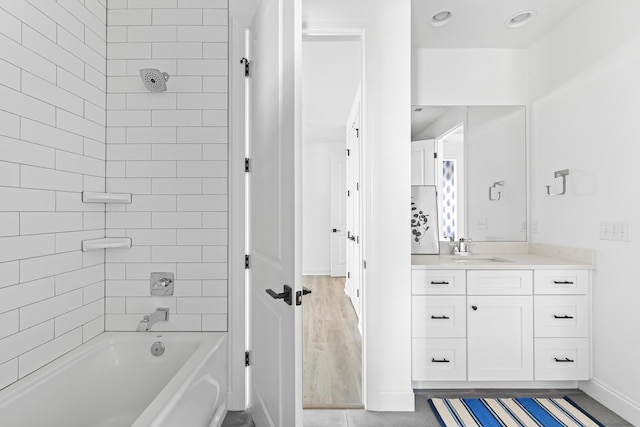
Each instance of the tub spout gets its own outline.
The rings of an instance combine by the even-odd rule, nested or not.
[[[169,307],[158,307],[155,312],[144,316],[143,320],[138,323],[137,330],[139,332],[150,331],[151,327],[156,323],[160,321],[169,321]]]

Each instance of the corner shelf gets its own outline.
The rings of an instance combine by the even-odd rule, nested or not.
[[[115,238],[105,238],[86,240],[82,240],[82,251],[84,252],[92,250],[107,249],[111,249],[122,248],[127,249],[131,248],[132,244],[132,238]]]
[[[91,192],[84,191],[82,194],[82,201],[85,203],[122,203],[127,204],[132,202],[132,197],[131,193],[107,193]]]

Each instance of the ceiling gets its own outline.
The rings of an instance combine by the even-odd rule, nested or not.
[[[412,0],[412,48],[527,48],[577,8],[589,0]],[[505,28],[505,22],[515,14],[526,10],[533,10],[537,12],[534,19],[526,25],[513,29]],[[428,22],[433,15],[444,10],[450,10],[453,14],[450,24],[440,27],[433,27]]]

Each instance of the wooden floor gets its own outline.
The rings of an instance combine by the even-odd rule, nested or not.
[[[349,409],[362,407],[361,372],[361,337],[357,327],[357,318],[351,302],[344,292],[345,279],[326,276],[304,276],[303,285],[312,290],[312,294],[305,296],[303,314],[303,407],[309,409]]]

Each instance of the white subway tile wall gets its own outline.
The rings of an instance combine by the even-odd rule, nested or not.
[[[80,250],[82,239],[103,237],[105,233],[105,205],[82,204],[81,191],[105,191],[106,31],[106,0],[100,0],[10,0],[0,2],[0,337],[0,338],[0,388],[8,385],[103,332],[105,297],[104,251],[83,254]]]
[[[228,0],[110,0],[107,15],[107,141],[106,159],[107,191],[133,193],[132,203],[127,205],[108,205],[106,216],[107,236],[131,236],[134,246],[128,250],[109,250],[106,255],[106,329],[114,331],[134,330],[142,317],[160,307],[170,307],[170,321],[156,324],[153,330],[223,331],[227,330],[227,235],[228,193],[227,189],[228,35]],[[175,292],[173,297],[151,297],[149,287],[150,272],[171,272],[175,274]],[[141,68],[156,68],[170,75],[166,93],[149,93],[138,74]],[[67,228],[73,217],[51,218],[52,225]],[[37,152],[39,162],[46,164],[53,162],[52,155],[45,150]],[[70,112],[78,106],[67,100],[66,110]],[[67,186],[75,185],[61,176],[56,178]],[[50,111],[37,111],[45,119],[50,119]]]

